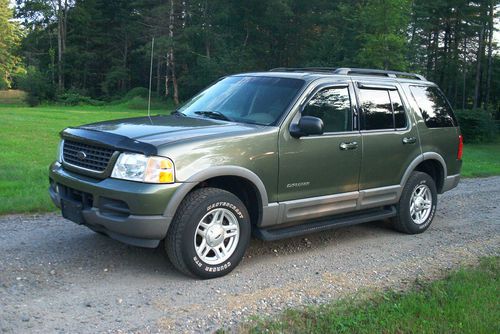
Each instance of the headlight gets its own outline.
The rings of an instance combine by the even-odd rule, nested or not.
[[[170,159],[162,157],[146,157],[145,155],[132,153],[122,153],[118,158],[111,175],[114,178],[151,183],[173,183],[175,179],[174,164]]]
[[[57,148],[56,157],[56,161],[60,163],[62,163],[63,158],[63,154],[64,140],[60,140]]]

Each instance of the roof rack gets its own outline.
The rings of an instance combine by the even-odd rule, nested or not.
[[[426,81],[426,78],[424,76],[414,73],[403,72],[386,70],[368,69],[356,68],[337,68],[333,73],[337,74],[348,75],[368,75],[381,76],[385,76],[393,78],[399,78],[397,77],[406,78],[416,79]]]
[[[275,68],[268,70],[271,72],[326,72],[331,73],[337,69],[338,68],[330,67],[277,67],[279,68]]]
[[[403,72],[386,70],[370,69],[356,68],[344,68],[322,67],[302,67],[292,68],[281,67],[277,68],[274,68],[269,71],[274,72],[322,72],[334,74],[345,75],[363,75],[380,76],[384,76],[392,78],[404,78],[415,79],[423,81],[427,81],[425,77],[421,75],[414,73]]]

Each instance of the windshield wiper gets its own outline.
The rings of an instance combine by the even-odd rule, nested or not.
[[[186,117],[186,116],[185,114],[181,112],[176,110],[177,111],[172,112],[171,115]]]
[[[228,121],[233,121],[233,120],[220,112],[216,111],[195,111],[194,113],[198,115],[201,115],[210,118]]]

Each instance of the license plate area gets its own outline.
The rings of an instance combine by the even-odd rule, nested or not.
[[[78,224],[83,224],[85,223],[82,212],[83,208],[83,207],[82,203],[66,199],[62,198],[64,199],[61,199],[61,206],[62,216],[67,219],[72,221]]]

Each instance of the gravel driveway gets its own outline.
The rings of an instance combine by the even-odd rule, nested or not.
[[[360,290],[376,288],[403,288],[417,278],[432,278],[459,264],[474,262],[481,256],[500,254],[500,177],[462,180],[458,188],[439,197],[438,211],[430,229],[424,234],[409,236],[392,231],[383,221],[274,242],[253,241],[242,263],[228,276],[208,281],[189,279],[177,273],[169,263],[162,246],[157,249],[143,249],[124,245],[64,220],[58,214],[0,216],[0,330],[4,332],[58,332],[67,333],[90,332],[212,332],[221,326],[233,326],[252,314],[272,314],[291,306],[326,302]]]

